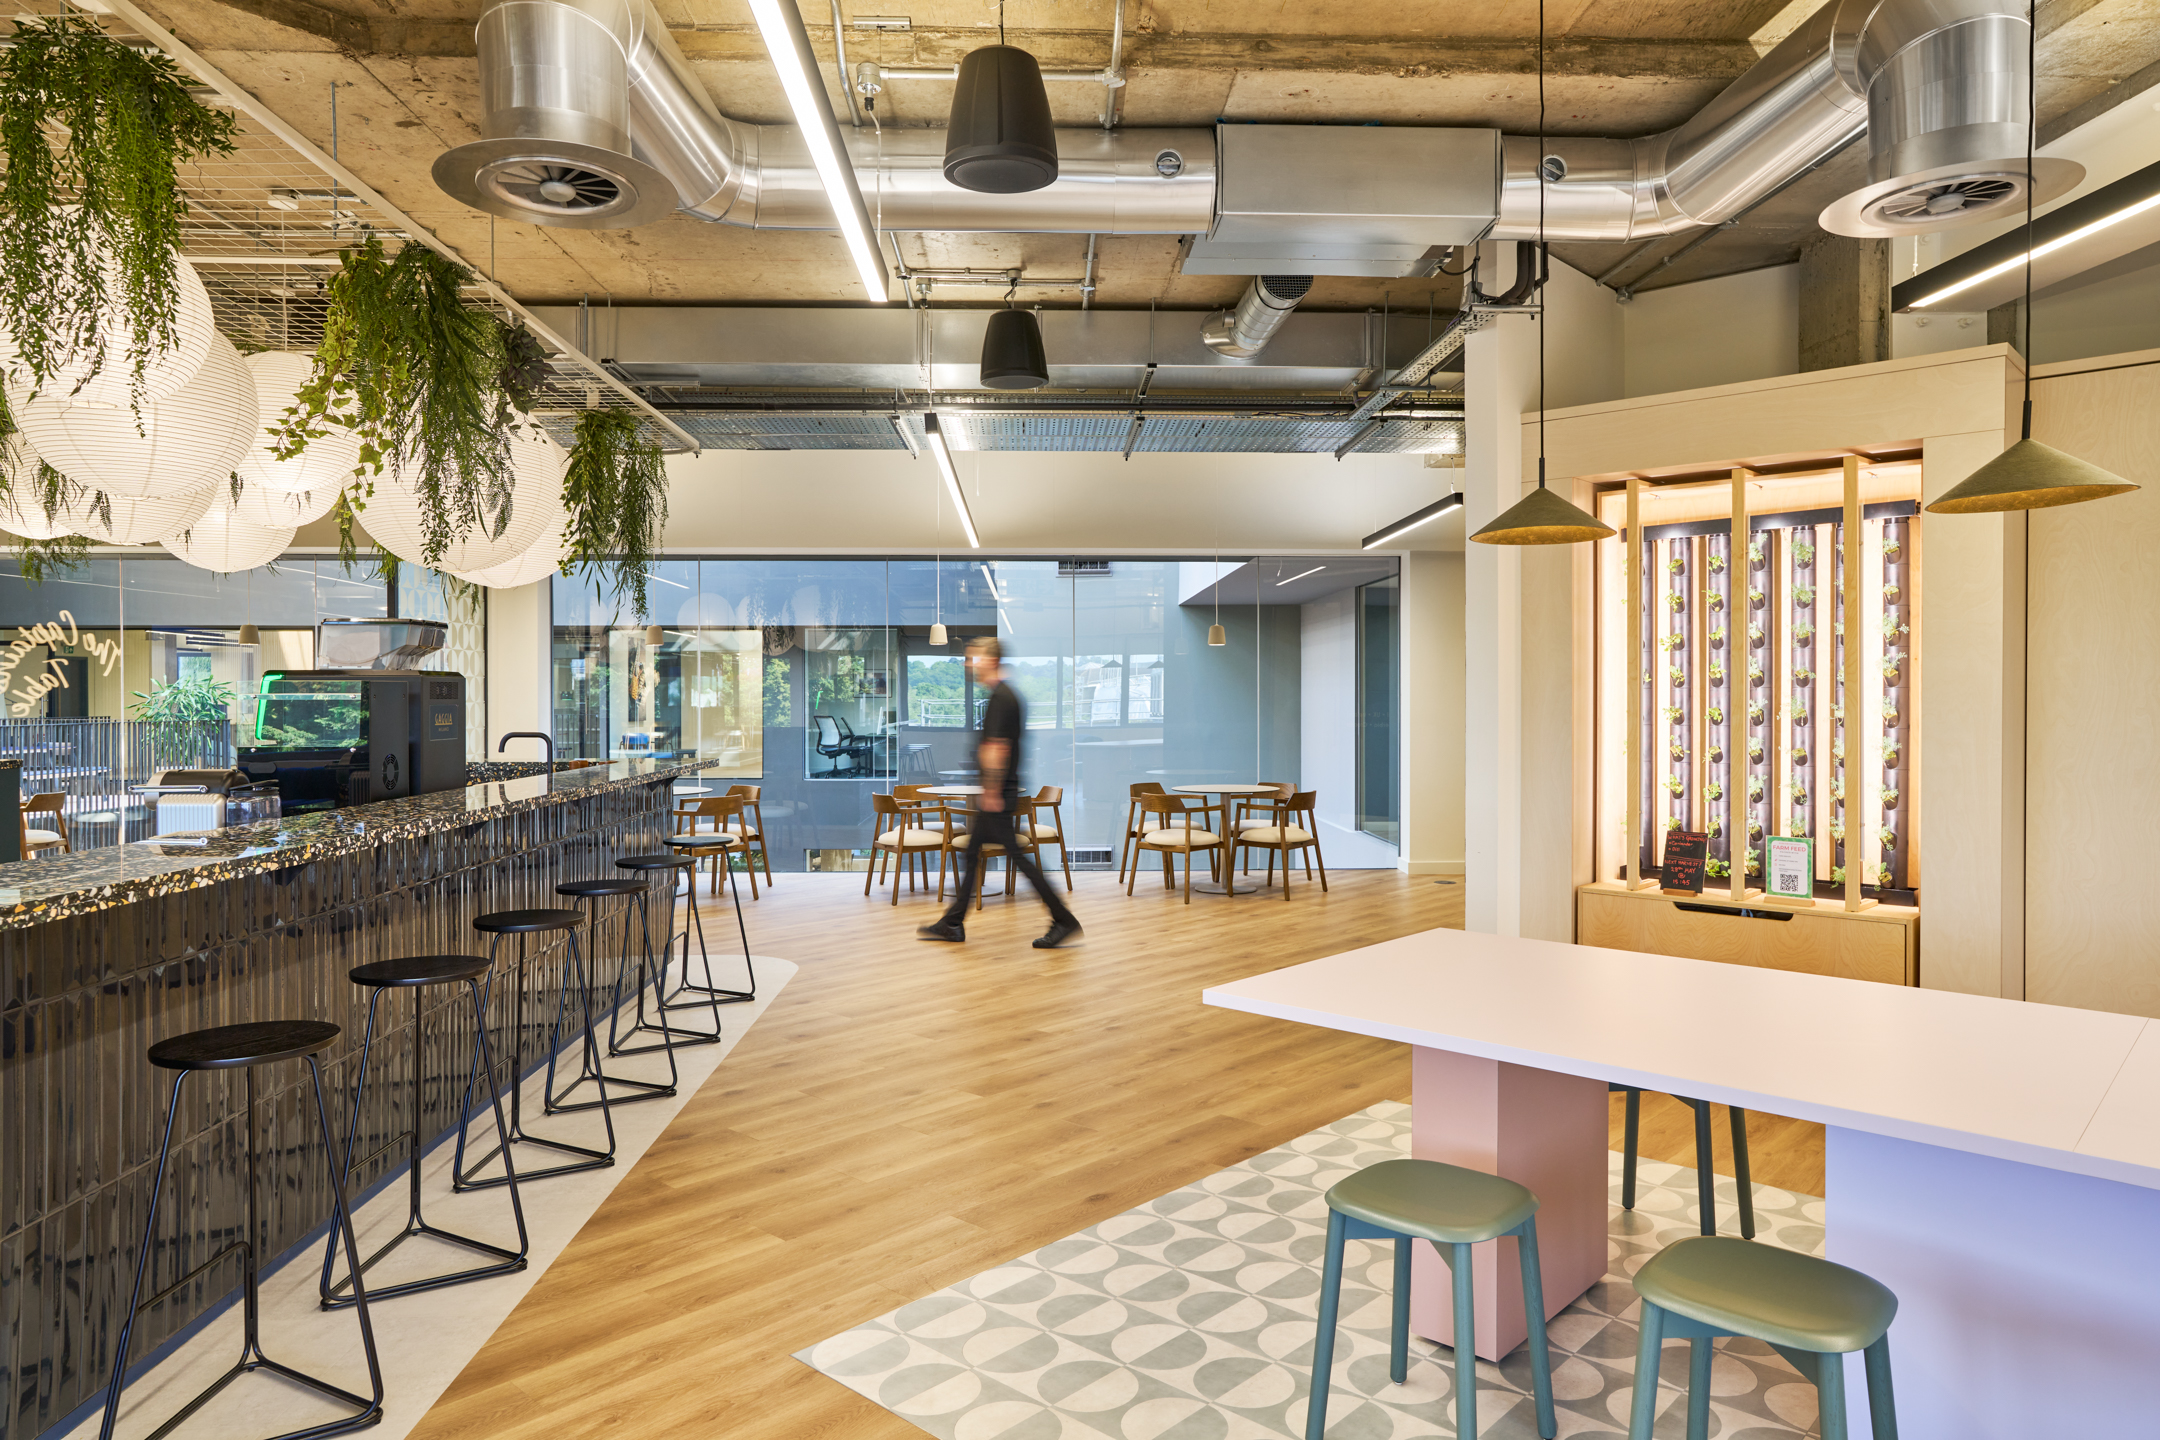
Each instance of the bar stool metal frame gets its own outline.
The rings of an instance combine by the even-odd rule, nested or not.
[[[528,960],[527,935],[565,931],[567,944],[554,1024],[550,1032],[544,1098],[551,1087],[555,1059],[561,1048],[561,1032],[572,982],[577,980],[584,1014],[584,1051],[587,1064],[599,1069],[599,1045],[591,1006],[590,981],[576,932],[584,917],[581,911],[543,908],[495,912],[475,918],[474,929],[491,935],[488,976],[483,989],[483,1003],[490,999],[500,968],[498,960],[502,939],[512,934],[517,938],[515,996],[513,1009],[511,1087],[508,1141],[468,1164],[465,1117],[470,1115],[477,1074],[478,1055],[461,1104],[459,1130],[452,1170],[454,1192],[507,1185],[509,1144],[528,1143],[580,1158],[522,1174],[521,1183],[615,1165],[617,1142],[608,1106],[600,1106],[606,1138],[605,1150],[527,1133],[523,1118],[525,975]],[[499,1153],[506,1158],[506,1175],[479,1177],[476,1173]],[[607,1096],[603,1077],[598,1088],[603,1103]]]
[[[1324,1440],[1346,1240],[1394,1241],[1390,1361],[1390,1379],[1399,1384],[1407,1379],[1412,1240],[1423,1237],[1452,1272],[1457,1435],[1477,1436],[1476,1401],[1475,1304],[1471,1266],[1473,1245],[1512,1236],[1517,1238],[1539,1436],[1551,1440],[1557,1430],[1535,1220],[1538,1201],[1526,1188],[1504,1178],[1431,1160],[1404,1159],[1379,1162],[1357,1172],[1327,1191],[1328,1228],[1307,1410],[1306,1440]],[[1412,1213],[1436,1198],[1446,1224]],[[1407,1229],[1378,1223],[1383,1214]]]
[[[362,1282],[354,1281],[355,1305],[373,1396],[364,1398],[270,1358],[261,1347],[258,1242],[261,1233],[255,1067],[288,1059],[304,1059],[308,1066],[332,1192],[332,1234],[342,1234],[349,1265],[361,1264],[324,1099],[318,1055],[339,1037],[340,1027],[323,1021],[280,1020],[243,1023],[200,1030],[158,1042],[147,1051],[152,1066],[176,1070],[128,1306],[118,1337],[99,1439],[111,1440],[116,1425],[134,1327],[142,1310],[159,1304],[236,1253],[241,1259],[243,1342],[238,1362],[152,1433],[150,1440],[162,1440],[242,1375],[264,1369],[356,1409],[355,1415],[279,1435],[273,1440],[317,1440],[366,1428],[382,1420],[385,1389]],[[247,1207],[245,1235],[227,1244],[146,1301],[140,1296],[155,1242],[158,1205],[163,1191],[181,1092],[190,1073],[233,1068],[244,1069]]]
[[[1699,1219],[1702,1235],[1718,1235],[1711,1131],[1712,1103],[1676,1095],[1672,1097],[1694,1111]],[[1745,1109],[1728,1106],[1734,1157],[1736,1190],[1742,1237],[1751,1241],[1756,1233]],[[1641,1089],[1611,1082],[1609,1091],[1626,1095],[1623,1148],[1622,1209],[1633,1211],[1636,1202],[1640,1123]]]
[[[602,1075],[597,1064],[581,1065],[579,1074],[557,1092],[553,1085],[554,1070],[551,1057],[548,1084],[544,1092],[547,1114],[579,1112],[609,1103],[606,1099],[571,1101],[567,1098],[588,1082],[605,1081],[633,1092],[616,1098],[612,1103],[625,1104],[671,1097],[678,1093],[680,1078],[674,1056],[677,1032],[667,1024],[665,1010],[661,1008],[657,1027],[645,1021],[645,987],[650,973],[657,1007],[664,998],[663,968],[652,949],[648,900],[651,887],[646,880],[620,876],[558,883],[556,894],[590,902],[593,907],[590,932],[597,938],[601,932],[600,901],[615,895],[632,902],[622,906],[622,947],[610,1000],[608,1056],[662,1051],[667,1055],[667,1081],[649,1081],[621,1075]],[[623,984],[635,962],[637,1018],[630,1033],[651,1029],[663,1035],[662,1042],[623,1049],[619,1028]],[[632,911],[642,920],[643,946],[633,963]],[[691,1040],[686,1032],[680,1043],[718,1043],[718,1033]]]
[[[396,958],[355,967],[348,975],[351,982],[371,990],[347,1133],[341,1183],[349,1188],[353,1171],[402,1144],[408,1144],[408,1217],[403,1229],[358,1266],[362,1274],[409,1239],[421,1235],[495,1258],[495,1263],[375,1288],[375,1301],[449,1286],[527,1269],[530,1241],[507,1145],[510,1134],[487,1028],[480,981],[490,968],[486,958],[458,955]],[[421,1126],[424,1071],[422,1060],[422,991],[463,984],[473,1010],[476,1063],[486,1076],[518,1239],[515,1251],[429,1224],[423,1215],[421,1165],[425,1147]],[[364,1156],[355,1156],[379,1006],[386,993],[395,989],[413,990],[411,1126]],[[326,1247],[319,1287],[322,1309],[352,1306],[352,1276],[332,1284],[337,1246],[333,1236]]]
[[[697,1008],[708,1003],[716,1005],[753,1002],[758,998],[753,960],[733,868],[729,864],[730,893],[738,923],[749,988],[743,991],[715,984],[695,893],[693,868],[689,886],[687,917],[682,932],[684,961],[682,982],[662,1001],[665,1009]],[[715,844],[713,835],[692,833],[665,837],[663,842],[675,853],[690,852],[695,860],[698,848]],[[690,980],[689,941],[693,927],[697,935],[699,953],[706,981],[699,986]],[[669,935],[669,952],[672,957],[675,933]],[[703,996],[707,999],[681,999],[684,995]]]
[[[744,944],[744,957],[751,988],[747,991],[729,990],[714,984],[695,892],[695,855],[683,854],[679,848],[671,853],[654,853],[619,857],[616,867],[646,876],[664,870],[670,872],[669,923],[672,928],[674,885],[687,874],[687,915],[680,930],[670,929],[658,962],[662,983],[657,987],[662,1024],[656,1027],[645,1019],[641,990],[635,1020],[623,1034],[624,1040],[641,1032],[667,1033],[663,1015],[670,1010],[710,1008],[713,1020],[712,1032],[687,1028],[672,1033],[692,1037],[677,1044],[719,1043],[722,1037],[721,1005],[755,1000],[755,974],[739,904],[736,909]],[[683,981],[672,994],[664,990],[664,977],[673,960],[676,940],[682,939]],[[705,972],[705,985],[690,984],[690,941],[694,931]],[[638,1046],[618,1045],[611,1023],[610,1054],[643,1054],[667,1042]],[[704,999],[680,999],[684,994],[703,995]]]

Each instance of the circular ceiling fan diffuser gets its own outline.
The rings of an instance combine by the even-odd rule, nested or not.
[[[471,142],[446,152],[435,161],[432,172],[437,184],[453,197],[477,209],[506,218],[561,228],[615,229],[642,226],[668,217],[680,203],[674,187],[659,170],[626,154],[576,142],[530,137],[512,137]]]
[[[1963,163],[1874,183],[1846,195],[1822,211],[1818,223],[1832,233],[1863,238],[1889,238],[1934,232],[2021,214],[2026,204],[2025,159],[2020,156],[1977,164]],[[2041,206],[2065,194],[2083,179],[2084,167],[2073,161],[2038,156],[2033,163],[2033,203]]]

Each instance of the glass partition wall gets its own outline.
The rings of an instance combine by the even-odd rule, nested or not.
[[[896,783],[970,783],[974,726],[986,698],[960,660],[968,637],[996,635],[1027,711],[1024,788],[1059,787],[1075,865],[1113,867],[1132,784],[1279,781],[1310,788],[1344,756],[1342,794],[1320,796],[1328,860],[1345,868],[1394,862],[1394,713],[1398,659],[1391,621],[1359,620],[1361,609],[1392,615],[1391,600],[1276,601],[1268,577],[1306,567],[1258,557],[1211,560],[672,560],[654,565],[649,600],[661,640],[579,578],[554,580],[552,685],[558,754],[592,757],[695,754],[719,762],[710,780],[758,784],[775,868],[854,869],[867,862],[872,794]],[[1227,644],[1208,646],[1218,607]],[[1325,664],[1336,651],[1358,657],[1355,666]],[[929,643],[934,623],[946,625],[947,644]]]
[[[336,560],[296,556],[238,575],[215,575],[157,551],[136,555],[95,554],[78,567],[37,584],[25,580],[12,558],[0,561],[0,757],[21,759],[24,795],[61,793],[70,844],[77,850],[138,840],[151,829],[149,806],[134,790],[168,768],[220,768],[234,762],[235,727],[259,722],[256,700],[265,677],[314,666],[314,626],[322,618],[399,616],[446,621],[449,643],[419,667],[469,676],[468,754],[479,759],[486,744],[484,615],[452,603],[440,574],[405,566],[395,587],[359,567],[349,575]],[[242,643],[242,626],[258,631],[253,643]]]

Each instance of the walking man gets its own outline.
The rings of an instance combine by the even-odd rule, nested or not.
[[[975,683],[991,689],[975,751],[981,791],[970,825],[955,898],[937,923],[920,927],[917,934],[926,939],[955,942],[964,941],[964,920],[970,903],[983,878],[983,848],[991,843],[1002,846],[1008,864],[1015,864],[1050,911],[1050,930],[1033,942],[1034,948],[1055,949],[1080,933],[1080,924],[1038,868],[1031,852],[1019,845],[1014,818],[1018,796],[1025,726],[1024,703],[1003,676],[1001,646],[995,638],[977,637],[967,645],[966,664]]]

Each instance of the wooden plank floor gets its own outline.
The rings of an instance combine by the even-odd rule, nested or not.
[[[1195,896],[1189,908],[1146,882],[1129,901],[1110,875],[1082,875],[1074,906],[1088,927],[1087,944],[1057,953],[1029,949],[1045,918],[1027,892],[971,916],[966,946],[924,944],[911,935],[936,909],[927,896],[863,899],[860,877],[786,876],[748,911],[755,950],[797,961],[801,971],[413,1433],[423,1440],[561,1440],[623,1433],[752,1437],[919,1437],[918,1429],[792,1360],[792,1352],[893,1307],[1074,1232],[1381,1099],[1409,1099],[1408,1050],[1398,1045],[1201,1006],[1203,986],[1462,920],[1462,889],[1388,872],[1348,872],[1292,901]],[[1646,1097],[1645,1153],[1692,1163],[1692,1132],[1682,1123],[1673,1147],[1655,1097]],[[1776,1180],[1786,1146],[1755,1147],[1757,1177]]]

